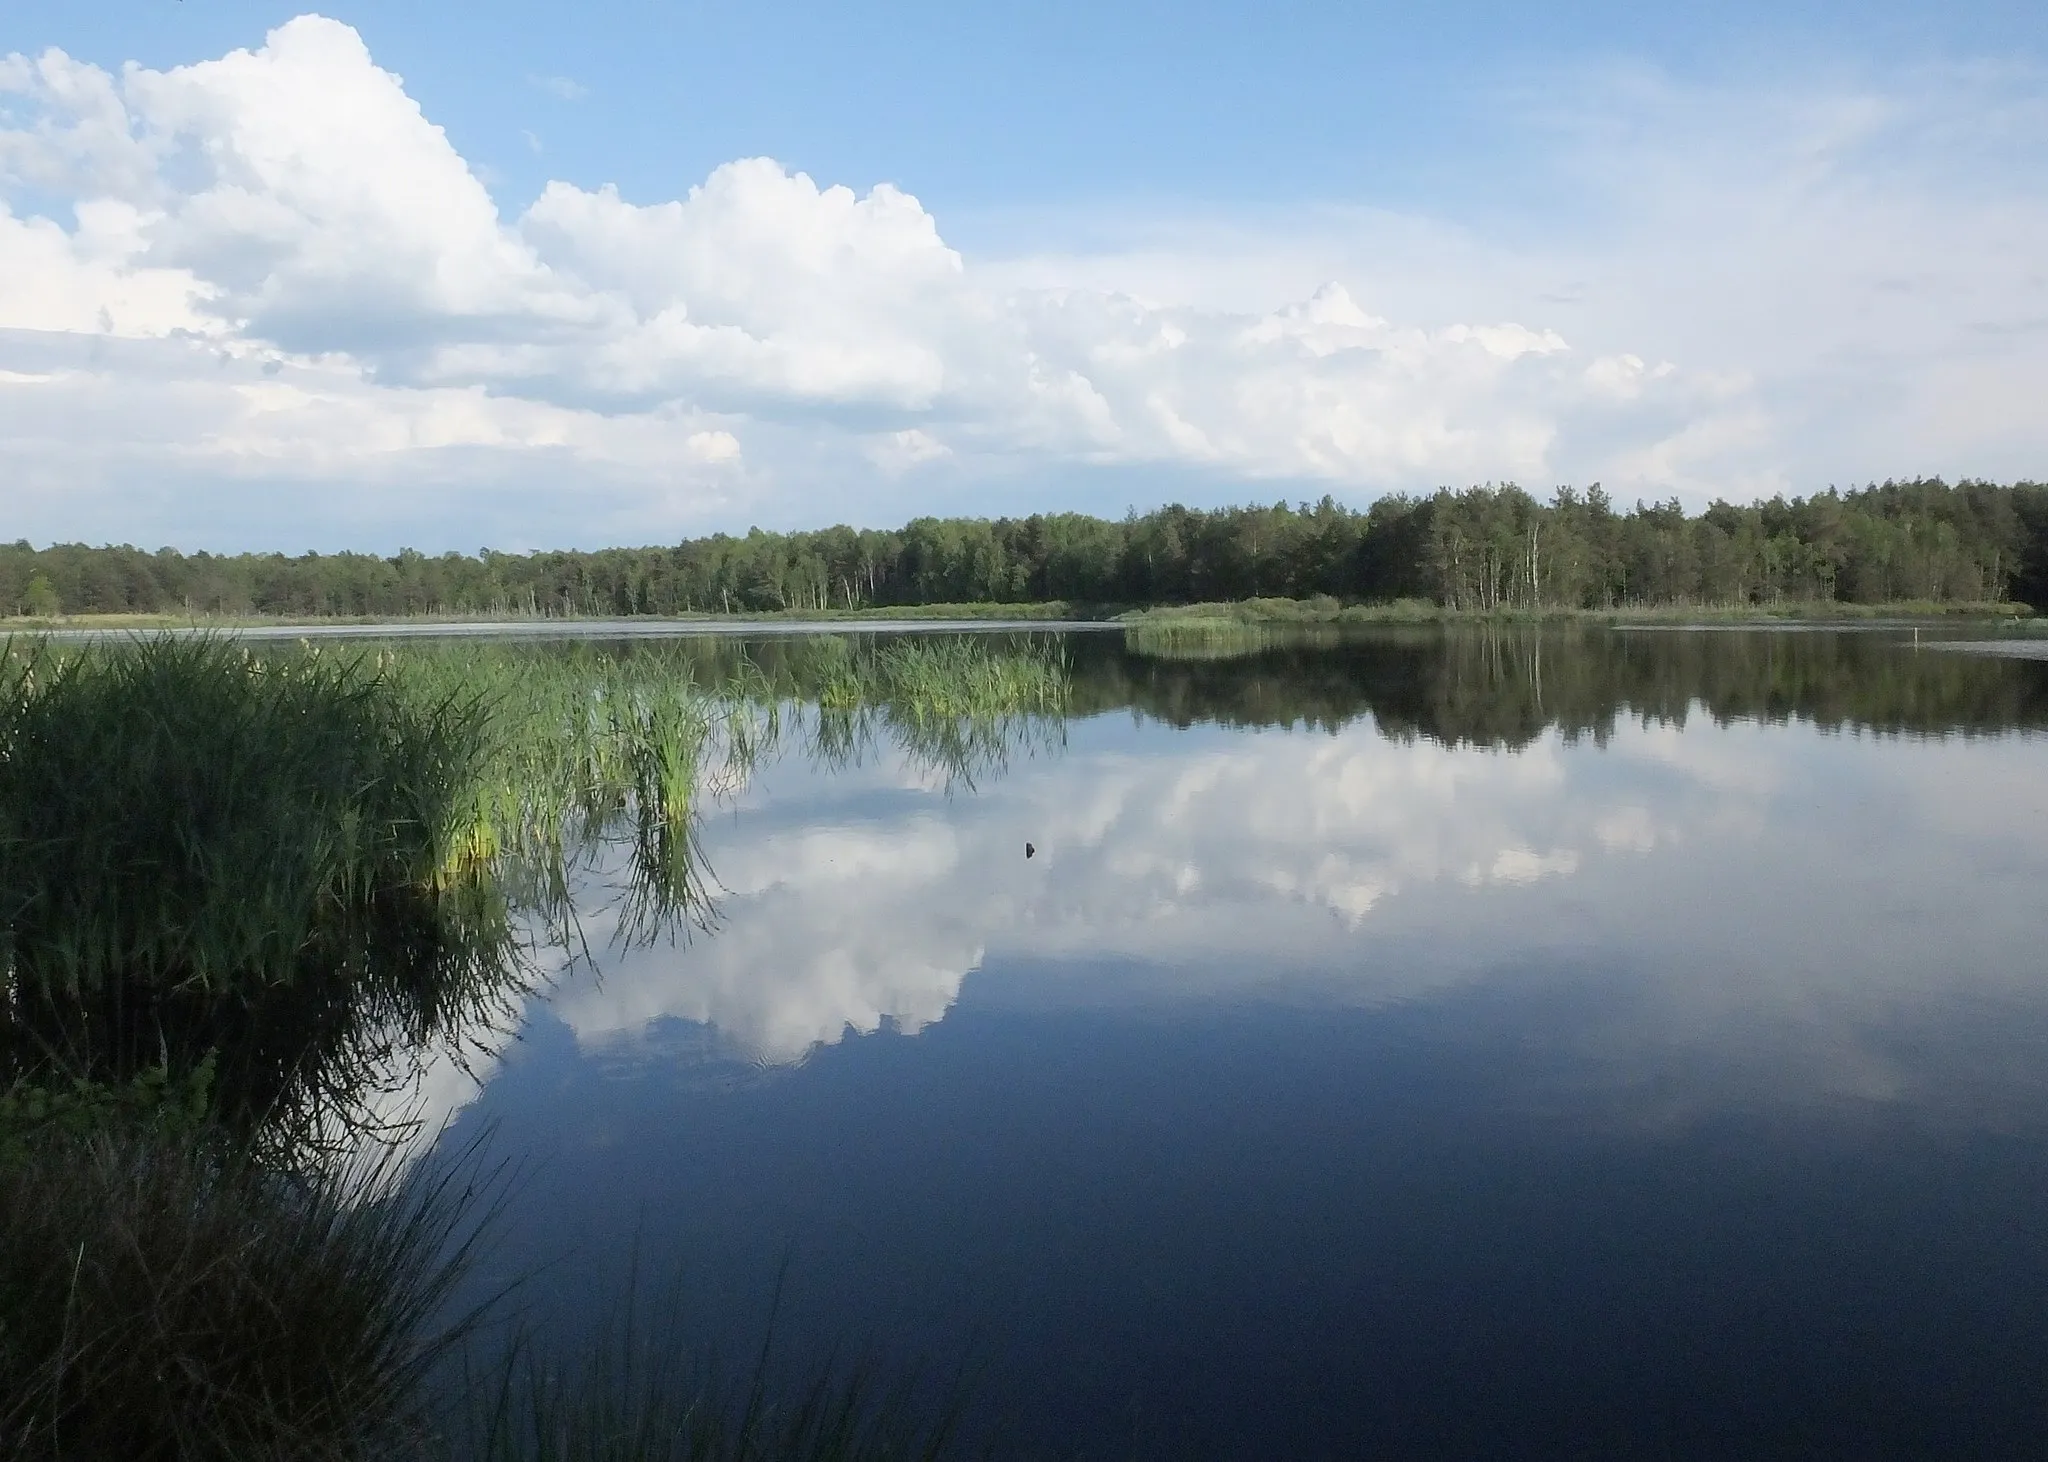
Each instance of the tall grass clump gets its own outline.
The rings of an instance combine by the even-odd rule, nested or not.
[[[197,1132],[119,1123],[85,1137],[44,1131],[0,1160],[0,1455],[23,1462],[118,1458],[126,1462],[337,1462],[432,1455],[436,1404],[430,1377],[471,1328],[446,1312],[482,1219],[462,1165],[402,1186],[390,1165],[356,1164],[288,1174],[267,1168],[239,1148]]]
[[[346,1085],[378,1050],[424,1039],[501,982],[508,969],[507,911],[483,881],[464,877],[458,850],[484,744],[485,706],[476,694],[406,695],[360,658],[256,657],[217,639],[161,639],[62,654],[13,646],[0,662],[0,1055],[16,1078],[43,1068],[118,1084],[155,1065],[187,1070],[213,1052],[221,1114],[233,1123],[270,1114]]]
[[[577,871],[623,843],[633,875],[626,927],[649,930],[704,904],[693,833],[704,795],[736,784],[784,727],[783,688],[744,663],[707,690],[682,655],[517,649],[253,653],[216,638],[160,638],[62,651],[35,642],[0,646],[0,1457],[313,1458],[440,1456],[457,1442],[434,1428],[450,1341],[440,1317],[472,1241],[448,1179],[397,1182],[401,1148],[360,1142],[369,1091],[402,1056],[506,1016],[529,981],[531,940],[566,935]],[[512,1357],[494,1394],[520,1403],[476,1435],[479,1457],[881,1458],[926,1455],[867,1387],[829,1377],[770,1406],[761,1382],[740,1397],[657,1358],[517,1372]],[[941,644],[912,644],[861,657],[856,715],[966,764],[993,754],[981,728],[1064,705],[1064,665]]]
[[[1341,643],[1340,632],[1335,624],[1246,621],[1226,618],[1194,618],[1135,621],[1124,630],[1124,645],[1129,652],[1156,659],[1204,661],[1250,657],[1278,647],[1328,648]]]
[[[996,651],[977,638],[960,636],[940,638],[918,637],[888,642],[852,663],[850,681],[862,702],[885,707],[900,718],[997,717],[1025,714],[1056,714],[1064,710],[1067,690],[1066,668],[1054,644],[1039,640]],[[849,681],[843,680],[821,692],[821,699],[843,703]]]
[[[810,689],[817,708],[811,751],[830,765],[857,760],[880,742],[892,743],[916,765],[971,787],[978,775],[1001,771],[1014,753],[1061,745],[1071,690],[1071,672],[1058,644],[1037,639],[999,648],[978,637],[914,638],[861,646],[827,640],[815,649]]]
[[[1017,747],[1058,740],[1070,686],[1067,665],[1054,645],[977,637],[909,637],[879,641],[816,635],[756,647],[718,640],[602,645],[410,644],[377,652],[375,664],[421,705],[476,694],[489,711],[475,778],[462,813],[456,855],[466,866],[487,867],[509,901],[573,946],[577,876],[598,867],[625,871],[618,928],[629,939],[711,923],[711,881],[695,836],[703,806],[739,789],[760,762],[801,737],[808,752],[832,765],[854,760],[885,740],[953,782],[1002,766]]]
[[[546,879],[610,846],[627,846],[636,889],[673,911],[701,911],[705,885],[692,830],[702,806],[738,789],[761,761],[801,743],[801,750],[835,764],[887,742],[956,776],[998,765],[1019,745],[1056,733],[1069,701],[1070,673],[1056,643],[1003,636],[862,637],[820,634],[752,644],[719,638],[613,646],[461,644],[404,646],[380,653],[379,664],[422,699],[467,690],[482,696],[492,713],[473,821],[474,855],[499,860],[540,903]]]
[[[461,807],[455,857],[465,868],[486,869],[513,904],[566,939],[575,920],[571,884],[577,872],[623,848],[625,855],[628,927],[644,934],[705,915],[708,903],[695,832],[702,800],[743,782],[756,754],[775,737],[775,711],[747,693],[749,678],[739,672],[715,688],[701,685],[693,656],[671,647],[635,647],[627,654],[587,646],[453,646],[384,651],[376,663],[421,706],[474,694],[488,710],[476,764]]]
[[[1164,660],[1224,660],[1256,655],[1270,649],[1325,648],[1343,643],[1347,633],[1367,628],[1443,622],[1445,612],[1425,600],[1398,600],[1388,604],[1346,605],[1327,594],[1303,600],[1269,598],[1165,607],[1123,614],[1125,648],[1133,653]]]
[[[792,702],[815,701],[816,717],[796,716],[817,756],[843,762],[885,739],[952,782],[1002,767],[1016,749],[1059,740],[1070,682],[1062,655],[1044,641],[1013,646],[967,637],[812,641],[768,670],[742,657],[702,681],[696,647],[455,646],[253,653],[218,639],[162,637],[64,652],[17,642],[0,655],[0,1081],[46,1069],[117,1084],[157,1065],[186,1070],[216,1051],[215,1090],[231,1123],[336,1104],[402,1050],[508,1011],[524,985],[532,941],[574,944],[579,874],[601,863],[628,870],[619,929],[638,937],[710,917],[696,830],[702,801],[739,785],[785,733]]]

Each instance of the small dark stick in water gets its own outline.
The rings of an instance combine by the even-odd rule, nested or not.
[[[1025,855],[1028,860],[1035,855],[1035,848],[1033,844],[1027,841],[1025,845]]]

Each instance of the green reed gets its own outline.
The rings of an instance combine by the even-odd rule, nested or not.
[[[809,728],[811,755],[831,765],[857,761],[884,745],[893,745],[918,769],[972,787],[977,776],[1001,771],[1015,752],[1054,748],[1062,744],[1071,688],[1070,668],[1056,645],[1040,639],[996,648],[976,636],[935,639],[914,638],[867,646],[818,646],[810,690],[817,712]]]
[[[1271,621],[1189,617],[1150,619],[1130,623],[1124,630],[1124,646],[1132,653],[1160,660],[1222,660],[1256,655],[1277,647],[1327,648],[1341,643],[1343,631],[1336,623]]]
[[[506,1170],[485,1167],[475,1145],[422,1173],[404,1174],[389,1147],[357,1159],[318,1158],[280,1170],[268,1151],[237,1143],[205,1125],[140,1110],[83,1133],[52,1125],[0,1151],[0,1455],[29,1462],[116,1457],[151,1462],[396,1462],[930,1462],[947,1452],[962,1393],[922,1395],[913,1372],[881,1385],[873,1367],[828,1362],[806,1369],[774,1362],[773,1321],[750,1372],[729,1373],[682,1332],[683,1297],[672,1291],[644,1322],[629,1278],[623,1312],[581,1348],[566,1348],[504,1312],[512,1288],[465,1309],[454,1298],[502,1213]]]
[[[579,880],[624,858],[629,937],[709,915],[695,828],[706,801],[730,792],[791,739],[830,760],[892,738],[912,757],[968,778],[1058,727],[1068,693],[1063,660],[983,642],[804,643],[764,664],[687,647],[419,646],[251,651],[219,639],[155,639],[58,651],[35,641],[0,646],[0,1451],[20,1456],[309,1457],[424,1455],[426,1373],[441,1352],[432,1324],[467,1254],[464,1195],[332,1165],[397,1056],[504,1024],[537,978],[536,946],[572,941]],[[479,1444],[494,1456],[920,1456],[861,1385],[829,1379],[770,1409],[758,1385],[736,1409],[695,1390],[618,1391],[622,1375],[595,1362],[575,1380],[526,1372],[520,1426]],[[668,1448],[620,1449],[616,1424],[627,1419]]]
[[[624,843],[631,853],[629,890],[650,908],[702,914],[706,888],[693,834],[697,810],[742,786],[760,762],[792,749],[834,765],[891,747],[954,781],[999,769],[1018,748],[1057,741],[1071,678],[1063,655],[1041,639],[988,636],[890,638],[815,635],[747,645],[710,638],[609,647],[462,643],[383,650],[380,663],[424,697],[466,689],[482,694],[493,711],[491,746],[473,830],[477,858],[510,856],[538,876],[577,865],[578,855],[609,843]]]
[[[702,804],[734,790],[793,735],[816,757],[844,762],[888,741],[952,782],[1001,767],[1015,748],[1057,740],[1069,681],[1056,651],[979,639],[860,641],[811,636],[764,662],[697,645],[568,646],[451,644],[249,650],[223,640],[158,638],[58,652],[39,642],[10,643],[0,658],[0,1084],[46,1069],[118,1084],[153,1066],[185,1071],[214,1051],[223,1116],[243,1127],[266,1120],[300,1131],[388,1071],[394,1054],[504,1022],[534,983],[538,945],[576,946],[576,906],[593,873],[623,874],[619,927],[629,939],[709,922],[712,899],[696,836]]]
[[[701,801],[737,786],[775,730],[775,714],[747,696],[744,675],[714,688],[704,685],[690,656],[671,652],[621,653],[581,646],[486,646],[456,644],[377,651],[376,664],[415,705],[436,704],[455,696],[476,695],[486,709],[473,776],[461,805],[447,876],[455,880],[485,869],[527,914],[542,916],[558,939],[566,936],[573,917],[570,881],[604,850],[625,849],[628,897],[638,927],[702,915],[707,901],[694,834]]]
[[[224,1116],[245,1123],[344,1089],[385,1051],[422,1040],[491,1001],[513,973],[509,909],[484,880],[451,878],[488,717],[476,694],[404,695],[360,659],[258,658],[219,641],[158,639],[130,647],[62,654],[10,645],[0,666],[0,1079],[41,1068],[120,1083],[155,1065],[185,1071],[213,1051]]]

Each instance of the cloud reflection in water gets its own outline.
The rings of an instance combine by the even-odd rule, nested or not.
[[[1597,1001],[1570,1001],[1570,1024],[1529,1034],[1570,1047],[1573,1088],[1536,1099],[1624,1107],[1648,1125],[1728,1102],[1928,1097],[1934,1078],[1886,1042],[1903,1012],[1948,1000],[2037,1004],[2038,973],[2012,967],[2047,867],[2032,833],[2048,810],[2048,779],[2033,738],[1939,742],[1834,735],[1805,726],[1623,725],[1604,748],[1547,734],[1520,751],[1452,749],[1426,739],[1390,740],[1364,719],[1337,733],[1185,731],[1108,715],[1075,725],[1066,755],[1034,759],[973,793],[947,789],[888,755],[830,773],[791,757],[762,770],[737,807],[705,827],[704,844],[721,890],[716,932],[673,944],[615,950],[602,910],[585,920],[597,967],[572,973],[546,1002],[583,1050],[626,1061],[663,1020],[703,1023],[734,1051],[771,1066],[884,1025],[912,1034],[945,1017],[974,973],[973,998],[1017,1009],[1252,999],[1369,1004],[1445,997],[1457,989],[1597,989]],[[474,1097],[473,1080],[431,1071],[427,1106],[451,1113]],[[1932,850],[1962,846],[1983,855],[1968,867]]]

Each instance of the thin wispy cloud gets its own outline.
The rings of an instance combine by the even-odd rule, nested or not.
[[[535,76],[528,79],[533,85],[562,101],[573,102],[582,100],[589,95],[587,87],[573,79],[562,76]]]

